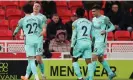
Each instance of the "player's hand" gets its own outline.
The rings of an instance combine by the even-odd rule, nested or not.
[[[20,35],[20,39],[24,39],[24,35]]]
[[[71,56],[73,56],[73,47],[71,47],[70,52]]]
[[[40,36],[43,36],[45,33],[43,30],[40,34]]]
[[[102,30],[104,31],[101,31],[101,35],[102,35],[106,34],[106,30]]]

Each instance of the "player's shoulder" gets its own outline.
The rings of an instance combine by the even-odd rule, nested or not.
[[[73,22],[73,23],[77,23],[82,20],[84,19],[82,18],[78,18],[78,19]]]
[[[83,21],[88,21],[86,22],[91,23],[91,21],[86,18],[83,18]]]
[[[46,16],[40,13],[39,12],[39,16],[44,17],[42,18],[46,19]]]
[[[37,19],[39,18],[36,16],[31,15],[27,17],[30,19],[38,20]]]
[[[72,25],[72,26],[76,27],[76,26],[81,19],[79,18],[73,22]]]
[[[96,20],[96,17],[93,17],[92,20],[92,22]]]
[[[76,27],[76,26],[78,19],[76,20],[72,23],[72,26]]]
[[[23,20],[26,18],[25,17],[21,18],[18,22],[20,23],[24,21]]]
[[[92,20],[92,22],[98,21],[96,20],[99,19],[103,21],[109,21],[109,18],[107,16],[103,15],[102,15],[98,18],[94,17]]]
[[[37,16],[30,15],[24,18],[26,19],[23,20],[27,20],[38,21],[38,22],[41,21]]]
[[[46,18],[46,16],[41,13],[38,13],[37,16],[42,16],[40,17]],[[34,13],[31,13],[32,16],[35,16]]]
[[[104,19],[108,19],[110,18],[104,15],[102,15],[100,16]]]
[[[91,23],[91,21],[90,21],[86,18],[79,18],[77,22],[77,23],[81,24],[80,23],[84,22]]]
[[[44,15],[41,13],[40,13],[37,15],[44,16],[46,15]]]
[[[22,18],[18,21],[21,21],[25,18]]]

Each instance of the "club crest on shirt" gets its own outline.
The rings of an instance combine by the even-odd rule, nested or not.
[[[72,30],[76,29],[74,28],[76,27],[72,26]]]
[[[101,24],[103,22],[98,22],[98,24]]]

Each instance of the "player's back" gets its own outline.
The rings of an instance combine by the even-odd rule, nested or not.
[[[80,18],[76,20],[73,24],[75,25],[77,33],[76,38],[78,40],[90,40],[90,36],[91,32],[92,24],[90,21],[85,18]]]
[[[73,28],[73,32],[72,41],[74,39],[75,40],[73,44],[73,41],[71,46],[75,47],[74,48],[74,56],[79,56],[80,55],[81,57],[81,54],[83,58],[87,58],[85,57],[89,58],[88,57],[90,58],[91,54],[88,53],[91,53],[91,44],[92,42],[90,37],[91,33],[92,23],[88,20],[85,18],[81,18],[77,19],[76,21],[74,21],[72,25],[74,25],[72,26],[76,28],[74,30]]]
[[[22,29],[23,29],[26,40],[26,43],[34,43],[39,40],[41,31],[42,31],[42,27],[40,26],[41,24],[40,25],[40,20],[36,17],[29,15],[27,16],[26,16],[23,18],[21,20]]]

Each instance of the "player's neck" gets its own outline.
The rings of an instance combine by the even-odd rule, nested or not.
[[[25,16],[29,16],[31,14],[25,14]]]
[[[77,17],[80,18],[85,18],[83,17]]]
[[[33,12],[34,15],[40,14],[37,12]]]
[[[97,18],[101,16],[101,14],[99,14],[96,16]]]

